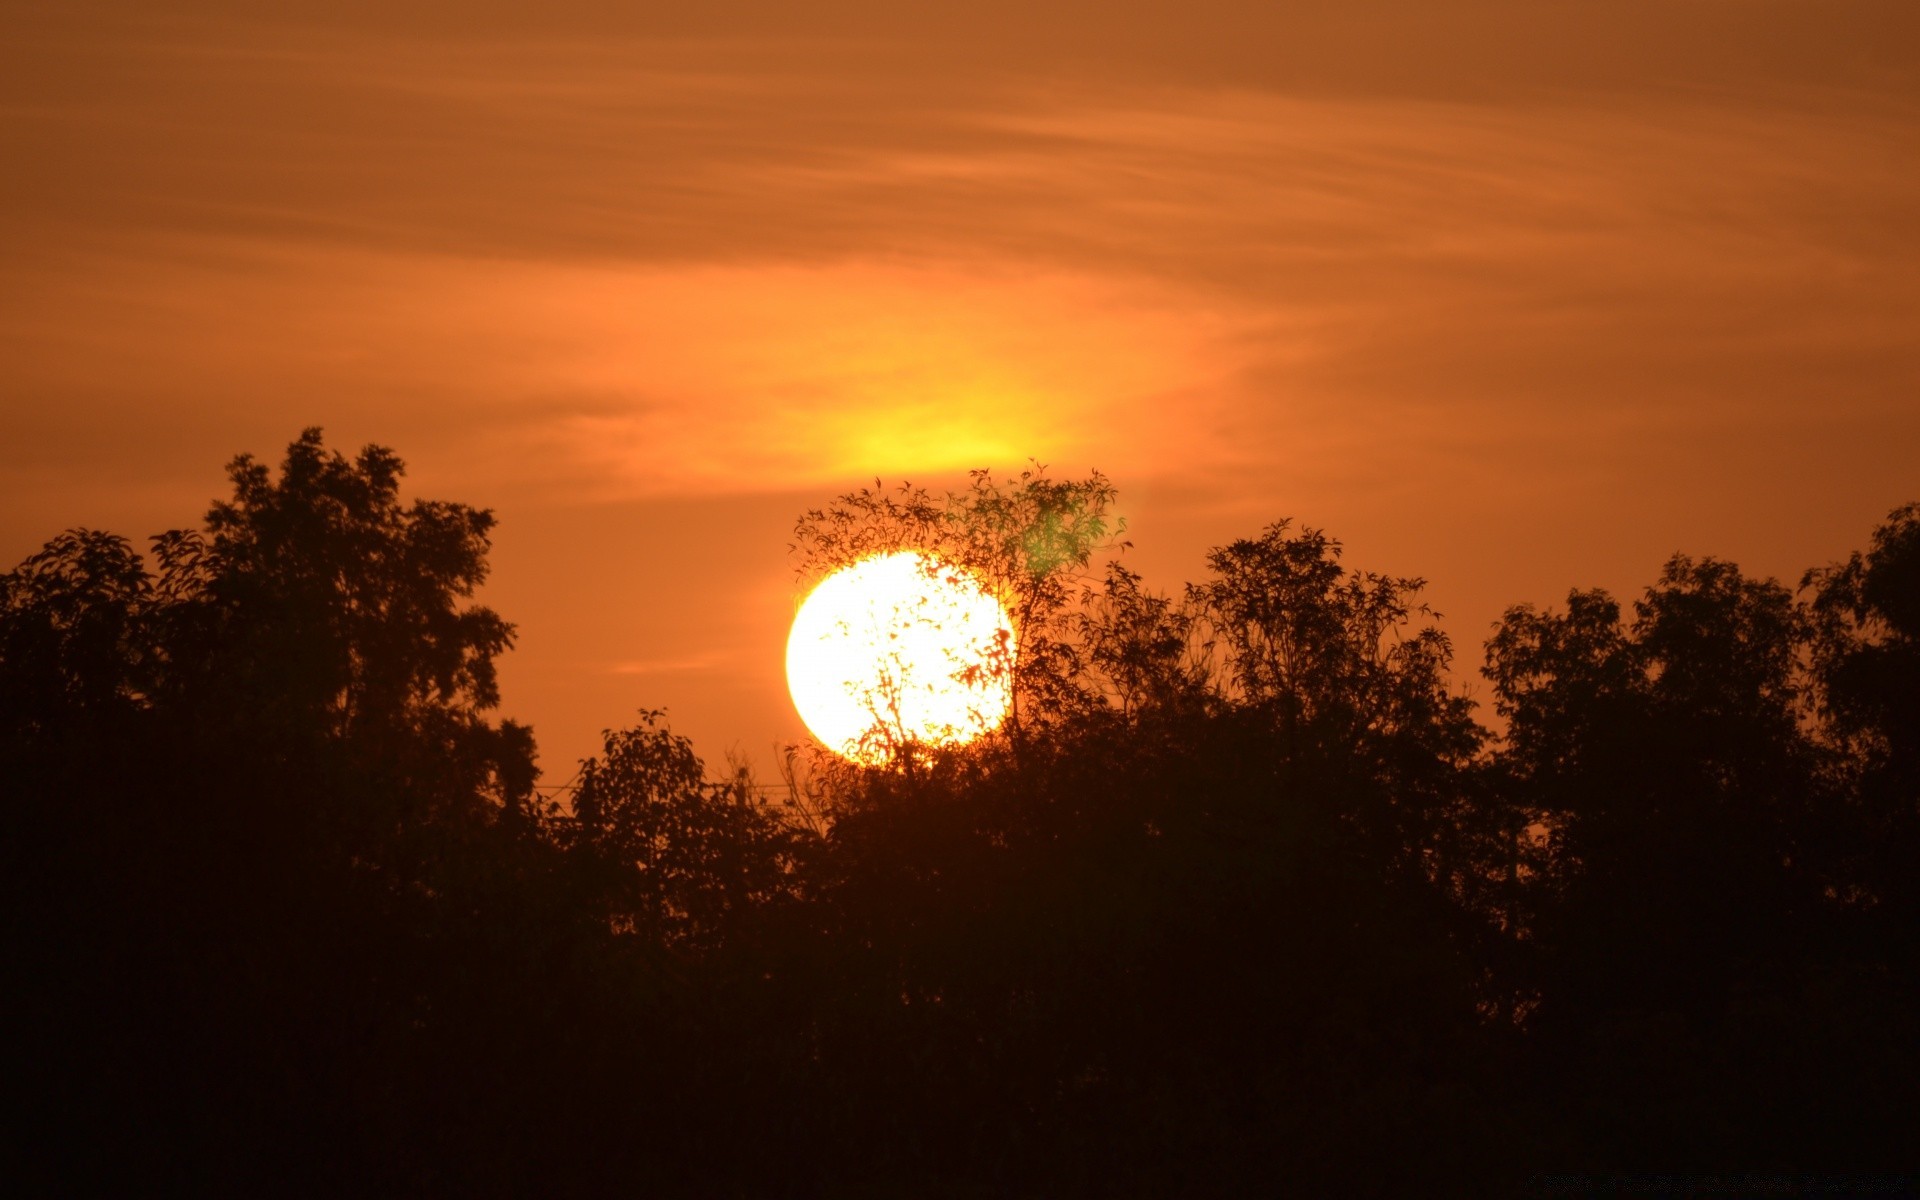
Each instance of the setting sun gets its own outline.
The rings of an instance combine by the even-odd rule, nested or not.
[[[1684,1194],[1920,1195],[1920,0],[1207,0],[1203,3],[24,0],[0,29],[0,788],[9,810],[2,930],[14,1108],[7,1194],[774,1197]]]
[[[972,575],[928,555],[904,551],[865,558],[830,575],[807,596],[796,615],[788,643],[787,676],[797,710],[816,739],[839,754],[864,762],[882,762],[892,748],[906,742],[953,744],[967,742],[996,727],[1007,712],[1012,627],[1004,608]]]

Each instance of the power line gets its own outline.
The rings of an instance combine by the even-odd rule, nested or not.
[[[732,779],[711,779],[702,781],[705,786],[715,788],[741,789],[762,793],[787,791],[789,786],[785,783],[742,783]],[[566,780],[557,784],[533,784],[531,790],[550,795],[557,795],[578,790],[578,778],[581,772],[577,771]]]

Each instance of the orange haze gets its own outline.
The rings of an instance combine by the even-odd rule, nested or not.
[[[1105,469],[1120,486],[1140,565],[1164,588],[1196,575],[1205,547],[1288,514],[1343,536],[1358,564],[1431,578],[1470,682],[1482,632],[1507,602],[1556,600],[1572,584],[1637,588],[1672,550],[1720,554],[1785,578],[1859,544],[1878,516],[1920,493],[1920,12],[1911,0],[1693,0],[1126,4],[665,4],[125,3],[8,6],[0,82],[0,557],[11,563],[71,523],[142,534],[198,518],[235,451],[273,456],[309,423],[343,448],[379,440],[404,454],[419,492],[494,507],[503,519],[488,598],[522,629],[504,672],[508,712],[536,723],[551,779],[639,706],[664,706],[710,757],[801,736],[779,674],[795,592],[784,547],[797,511],[874,475],[942,485],[972,466]]]

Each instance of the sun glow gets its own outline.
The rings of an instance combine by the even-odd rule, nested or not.
[[[965,743],[998,726],[1008,712],[1013,630],[1004,607],[974,576],[926,554],[905,550],[864,559],[828,575],[805,599],[796,614],[787,647],[789,689],[804,723],[821,743],[845,757],[872,764],[885,761],[894,748],[908,742],[942,745]]]

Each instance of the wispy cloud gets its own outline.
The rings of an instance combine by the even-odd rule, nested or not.
[[[8,417],[13,445],[90,447],[83,429],[120,428],[141,446],[182,414],[279,412],[452,450],[493,478],[585,497],[787,489],[879,473],[922,473],[1038,457],[1142,477],[1197,472],[1311,472],[1358,447],[1402,457],[1477,429],[1494,457],[1516,430],[1583,446],[1597,427],[1656,428],[1679,412],[1755,419],[1804,408],[1814,382],[1831,410],[1884,421],[1920,366],[1908,332],[1920,316],[1919,123],[1905,99],[1816,90],[1441,98],[1017,76],[916,78],[866,45],[651,40],[443,44],[396,36],[255,34],[200,45],[165,39],[84,54],[100,86],[9,105],[13,140],[45,152],[3,209],[14,232],[1,311],[11,390],[34,401]]]
[[[1195,560],[1205,539],[1289,512],[1369,531],[1424,573],[1484,580],[1483,614],[1613,545],[1621,562],[1652,563],[1692,529],[1751,530],[1792,569],[1910,491],[1920,421],[1920,80],[1908,60],[1920,17],[1911,0],[1684,1],[1358,0],[1334,6],[1198,0],[1171,18],[1150,6],[793,4],[732,0],[694,6],[290,0],[269,10],[222,0],[76,0],[12,18],[1,58],[0,248],[0,539],[20,554],[74,519],[141,529],[193,518],[235,450],[271,452],[303,424],[400,447],[427,494],[480,501],[559,533],[597,516],[698,526],[625,562],[616,523],[528,575],[526,657],[599,664],[526,685],[609,699],[585,729],[630,710],[629,675],[674,696],[727,672],[774,671],[783,518],[756,517],[767,557],[730,556],[733,513],[817,497],[874,475],[918,478],[1039,457],[1064,472],[1099,466]],[[726,601],[747,615],[700,638],[755,650],[732,666],[675,648]]]
[[[722,670],[737,665],[737,655],[715,650],[679,656],[616,662],[605,667],[608,674],[627,676],[650,676]]]

